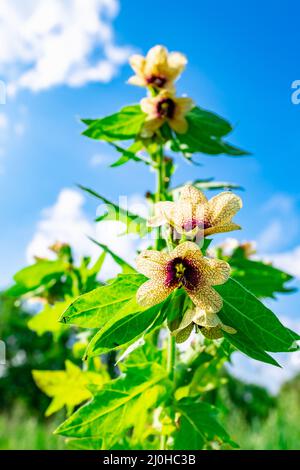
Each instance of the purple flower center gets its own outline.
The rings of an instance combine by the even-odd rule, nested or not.
[[[154,85],[152,86],[156,87],[160,88],[164,86],[167,80],[165,77],[157,75],[151,75],[151,76],[146,79],[146,80],[149,85]]]
[[[166,278],[165,283],[167,287],[186,287],[187,289],[191,289],[197,285],[199,281],[200,275],[199,269],[189,260],[181,257],[177,257],[172,260],[167,264],[166,273]]]
[[[194,230],[197,226],[198,227],[204,230],[210,227],[212,225],[206,220],[201,220],[201,221],[194,218],[190,219],[192,220],[187,221],[182,224],[182,229],[187,232]]]
[[[170,98],[165,98],[158,102],[157,107],[157,113],[160,118],[173,118],[176,106],[174,101]]]

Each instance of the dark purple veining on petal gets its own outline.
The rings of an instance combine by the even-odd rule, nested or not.
[[[174,101],[170,98],[164,98],[158,102],[157,107],[157,113],[159,117],[164,118],[168,118],[172,119],[174,116],[176,106]]]
[[[153,85],[154,87],[161,88],[165,85],[167,80],[164,76],[156,75],[152,75],[148,77],[147,76],[146,80],[149,85]]]
[[[167,264],[166,271],[166,276],[165,283],[167,287],[173,288],[182,286],[191,291],[199,282],[201,275],[198,268],[194,264],[193,262],[185,258],[177,257],[172,260]]]

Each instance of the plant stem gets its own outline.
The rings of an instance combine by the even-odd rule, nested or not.
[[[165,172],[165,165],[163,148],[163,144],[161,143],[155,156],[156,183],[155,204],[166,199],[167,184]],[[167,370],[170,380],[174,383],[175,370],[176,348],[175,338],[169,333],[167,351]],[[159,251],[162,247],[161,240],[161,230],[162,229],[158,228],[156,236],[155,245],[155,249]],[[167,436],[162,434],[160,440],[160,446],[161,450],[165,450],[167,443]],[[170,236],[166,241],[167,246],[169,251],[173,250],[172,249],[172,240]]]
[[[174,336],[172,336],[170,331],[168,341],[167,361],[167,369],[169,376],[169,377],[172,382],[174,381],[175,369],[176,349],[176,345]]]
[[[157,153],[156,154],[156,186],[155,199],[155,203],[159,202],[165,198],[165,190],[164,171],[163,150],[163,146],[159,144],[159,148]],[[155,249],[159,250],[161,247],[161,230],[159,227],[157,230],[155,244]]]

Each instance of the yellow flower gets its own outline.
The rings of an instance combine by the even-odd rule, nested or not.
[[[129,61],[132,68],[136,74],[129,79],[128,83],[135,85],[148,87],[152,86],[156,89],[166,89],[174,91],[174,87],[173,83],[179,76],[187,64],[187,59],[183,54],[176,52],[169,53],[165,47],[159,45],[150,49],[146,57],[139,55],[132,55]]]
[[[175,288],[184,288],[185,290],[196,306],[209,313],[217,313],[222,307],[222,298],[211,286],[222,284],[226,282],[230,273],[230,268],[229,264],[223,261],[215,259],[210,259],[203,256],[200,249],[195,243],[187,241],[178,245],[170,254],[163,252],[152,250],[145,250],[138,256],[136,262],[138,271],[151,279],[138,288],[137,297],[138,303],[146,307],[150,307],[163,301]]]
[[[222,337],[224,331],[230,334],[235,334],[237,330],[227,325],[223,324],[217,314],[213,312],[206,312],[201,309],[197,307],[194,309],[188,309],[185,314],[180,324],[177,329],[172,332],[172,335],[176,337],[176,342],[181,343],[188,339],[195,325],[198,326],[202,334],[206,337],[210,339],[217,339]]]
[[[206,197],[201,191],[190,185],[185,185],[182,190],[178,202],[160,202],[155,205],[154,217],[148,221],[148,226],[157,227],[167,223],[171,225],[179,234],[187,234],[195,237],[200,230],[204,236],[208,236],[217,233],[230,231],[240,229],[241,227],[232,222],[232,218],[242,206],[242,201],[240,197],[230,192],[224,192],[215,196],[208,201]]]
[[[142,135],[145,137],[151,137],[155,132],[158,129],[167,121],[172,129],[178,133],[183,133],[187,132],[188,124],[185,116],[195,105],[191,98],[183,97],[176,98],[171,92],[163,91],[158,96],[145,98],[141,100],[141,108],[143,112],[147,114],[147,116],[142,131]]]

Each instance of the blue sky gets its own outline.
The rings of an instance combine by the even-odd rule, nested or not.
[[[218,0],[212,3],[193,0],[175,2],[170,0],[154,5],[144,0],[122,1],[118,13],[115,1],[111,0],[112,9],[109,20],[104,11],[103,16],[114,38],[103,39],[90,50],[87,59],[91,61],[103,56],[103,47],[117,45],[126,57],[127,47],[144,53],[156,43],[165,44],[169,49],[182,51],[188,56],[189,64],[178,85],[178,93],[188,93],[200,106],[214,111],[229,119],[236,126],[230,140],[254,153],[252,157],[240,158],[197,156],[203,167],[192,167],[179,160],[180,166],[175,177],[174,184],[197,178],[213,176],[217,179],[233,181],[245,186],[244,207],[237,219],[243,227],[243,232],[236,234],[241,239],[259,239],[263,254],[272,253],[281,265],[300,275],[300,210],[298,160],[300,153],[299,127],[300,107],[291,103],[291,83],[300,78],[299,63],[299,19],[300,7],[298,2],[224,1]],[[33,91],[29,86],[14,85],[17,89],[15,96],[8,94],[6,105],[0,105],[0,169],[0,221],[2,229],[0,252],[1,260],[0,285],[7,284],[13,273],[24,265],[29,244],[35,236],[46,208],[54,205],[62,188],[74,188],[77,182],[92,187],[113,200],[120,195],[142,194],[153,186],[153,178],[142,166],[133,164],[113,170],[106,165],[113,154],[106,146],[79,136],[82,128],[78,117],[99,117],[113,112],[125,104],[138,101],[143,95],[143,90],[124,84],[131,73],[124,57],[117,59],[108,55],[114,66],[111,76],[93,83],[87,78],[82,78],[82,86],[70,87],[68,78],[42,86],[40,81]],[[0,78],[9,84],[24,73],[36,59],[35,55],[28,60],[14,49],[5,51],[3,44],[0,48]],[[275,307],[279,312],[297,318],[299,299],[297,295],[283,300]],[[0,37],[11,34],[10,15],[0,19]],[[84,204],[85,217],[92,221],[96,204],[88,198]],[[43,2],[25,0],[20,17],[27,21],[26,4],[32,12],[35,5]],[[71,51],[66,44],[66,54]]]

